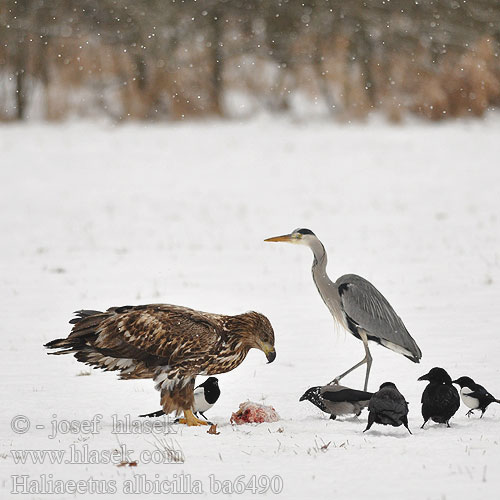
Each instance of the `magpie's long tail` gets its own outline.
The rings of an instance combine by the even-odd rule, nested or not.
[[[165,414],[166,413],[162,410],[157,410],[159,411],[151,412],[153,413],[139,415],[139,417],[148,417],[150,418],[159,417]]]

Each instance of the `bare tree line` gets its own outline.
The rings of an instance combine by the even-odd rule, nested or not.
[[[24,119],[37,91],[44,106],[43,115],[50,120],[74,114],[105,113],[116,119],[175,119],[196,116],[231,114],[227,96],[234,94],[249,96],[255,108],[278,112],[290,110],[297,95],[305,96],[330,115],[348,119],[360,117],[377,108],[396,120],[409,111],[433,119],[465,115],[480,115],[500,102],[500,1],[493,0],[197,0],[0,0],[0,119]]]

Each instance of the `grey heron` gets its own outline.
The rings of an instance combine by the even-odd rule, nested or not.
[[[403,355],[412,361],[418,363],[422,354],[418,346],[407,330],[401,319],[383,295],[367,280],[354,274],[343,275],[333,283],[326,273],[327,256],[324,246],[310,229],[300,228],[287,235],[267,238],[265,242],[285,242],[306,245],[312,250],[314,257],[312,268],[312,276],[319,293],[334,319],[339,324],[350,333],[363,342],[366,356],[358,363],[334,379],[330,384],[338,383],[341,379],[363,364],[367,364],[364,391],[367,390],[369,375],[372,363],[372,358],[368,345],[368,340],[373,341],[393,351]]]

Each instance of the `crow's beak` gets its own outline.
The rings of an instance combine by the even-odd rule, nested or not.
[[[453,380],[452,383],[454,384],[458,384],[459,386],[458,380]]]
[[[426,374],[422,376],[417,379],[418,381],[422,381],[429,380],[428,375],[429,374]]]
[[[304,401],[306,398],[306,394],[304,394],[300,397],[299,402],[301,401]]]
[[[265,239],[264,241],[267,242],[293,242],[294,239],[291,234],[287,234],[287,235],[278,236]]]

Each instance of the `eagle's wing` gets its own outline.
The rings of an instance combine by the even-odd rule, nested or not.
[[[220,322],[216,321],[216,315],[212,315],[177,306],[159,304],[155,305],[110,308],[107,312],[111,315],[99,325],[95,346],[113,353],[115,357],[131,357],[135,359],[144,360],[151,365],[166,364],[173,366],[190,361],[194,362],[200,358],[209,354],[224,337]]]
[[[418,346],[407,330],[401,319],[383,295],[367,280],[357,275],[349,274],[338,279],[336,283],[344,310],[348,318],[354,325],[363,329],[372,339],[393,350],[399,351],[413,361],[418,362],[422,355]]]
[[[200,312],[187,308],[162,304],[153,304],[142,306],[113,307],[103,313],[96,311],[80,311],[72,322],[74,326],[68,338],[54,340],[45,346],[62,349],[55,354],[73,353],[79,361],[107,370],[120,370],[122,378],[153,378],[161,392],[161,400],[165,413],[192,407],[194,382],[196,376],[217,352],[217,346],[224,342],[225,337],[220,316]]]

